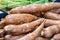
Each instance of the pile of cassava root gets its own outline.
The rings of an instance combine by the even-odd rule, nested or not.
[[[60,3],[56,2],[55,3],[53,2],[49,3],[41,4],[31,4],[26,6],[18,7],[13,9],[8,12],[9,16],[8,14],[4,19],[0,21],[0,40],[60,40]]]

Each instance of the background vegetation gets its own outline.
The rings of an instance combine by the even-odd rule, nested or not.
[[[9,10],[16,7],[21,6],[27,5],[30,4],[41,4],[49,2],[52,2],[52,0],[1,0],[0,5],[0,9],[7,10]]]

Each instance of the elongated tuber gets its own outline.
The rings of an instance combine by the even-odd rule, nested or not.
[[[45,17],[49,19],[51,19],[60,20],[60,14],[52,12],[47,12],[44,14],[44,18]]]
[[[51,40],[60,40],[60,34],[55,34]]]
[[[5,24],[18,24],[27,23],[37,19],[37,17],[33,15],[29,14],[9,14],[11,15],[7,15],[4,20],[3,20]]]
[[[46,27],[54,25],[60,24],[60,20],[57,20],[45,19],[46,21],[45,20],[45,25]]]
[[[5,38],[5,40],[16,40],[24,36],[25,35],[14,36],[10,35],[6,35]]]
[[[6,35],[5,38],[5,40],[16,40],[20,38],[24,37],[24,35],[14,36],[10,35]],[[47,38],[39,37],[38,37],[34,40],[49,40]]]
[[[10,11],[10,14],[21,13],[32,13],[45,11],[50,10],[56,8],[60,8],[60,3],[54,2],[56,3],[52,2],[51,3],[39,4],[33,4],[25,6],[15,8]]]
[[[28,32],[35,28],[37,25],[41,24],[44,19],[42,18],[40,19],[39,19],[30,23],[26,23],[21,25],[8,25],[4,27],[5,31],[10,34],[15,35],[17,35]]]
[[[44,27],[44,22],[46,21],[42,22],[42,23],[36,30],[31,33],[28,34],[21,38],[17,39],[18,40],[35,40],[36,37],[40,35],[41,32]]]
[[[52,25],[54,26],[50,26],[48,27],[43,29],[41,33],[41,36],[48,38],[52,37],[53,35],[60,32],[60,25]]]

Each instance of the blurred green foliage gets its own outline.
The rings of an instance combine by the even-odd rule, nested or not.
[[[20,6],[22,6],[30,4],[40,4],[50,2],[53,0],[2,0],[0,3],[0,9],[6,10],[10,10],[10,9]]]

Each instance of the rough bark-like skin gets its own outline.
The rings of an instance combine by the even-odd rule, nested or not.
[[[60,14],[52,12],[46,12],[44,15],[44,17],[49,19],[60,20]]]
[[[4,27],[5,31],[10,34],[15,35],[19,35],[23,33],[26,33],[34,29],[35,28],[37,28],[35,27],[42,23],[43,20],[45,19],[42,18],[40,19],[39,19],[30,23],[26,23],[21,25],[8,25]]]
[[[5,38],[5,40],[16,40],[24,36],[25,35],[14,36],[10,35],[6,35]]]
[[[31,14],[36,16],[39,17],[41,16],[41,12],[36,12],[32,13],[11,13],[14,14]],[[8,14],[11,14],[9,11]]]
[[[34,15],[38,17],[41,17],[41,15],[42,17],[41,12],[37,12],[33,13],[28,13]]]
[[[10,14],[21,13],[32,13],[45,11],[50,10],[56,8],[60,8],[60,3],[55,2],[57,3],[52,2],[51,3],[39,4],[33,4],[25,6],[19,7],[13,9],[9,12]]]
[[[53,9],[49,11],[60,14],[60,8],[56,8],[58,9]]]
[[[42,36],[48,38],[52,37],[53,35],[60,32],[60,25],[52,25],[54,26],[50,26],[42,30],[41,35]]]
[[[5,40],[16,40],[20,38],[24,37],[24,35],[16,36],[6,35],[5,38]],[[35,40],[49,40],[46,38],[40,37],[36,37],[38,38],[35,38]]]
[[[7,15],[4,20],[3,20],[5,24],[21,24],[30,22],[36,20],[38,17],[35,16],[30,14],[9,14],[11,15]]]
[[[31,33],[30,33],[19,39],[16,40],[35,40],[36,37],[39,36],[41,32],[44,27],[44,21],[36,30]]]
[[[0,37],[3,37],[4,35],[4,29],[0,29]]]
[[[60,40],[60,34],[55,34],[51,40]]]
[[[46,27],[54,25],[60,24],[60,20],[57,20],[45,19],[46,21],[45,20],[45,25]]]
[[[34,40],[49,40],[47,38],[39,37],[38,37]]]
[[[4,28],[5,24],[4,21],[0,21],[0,29]]]

